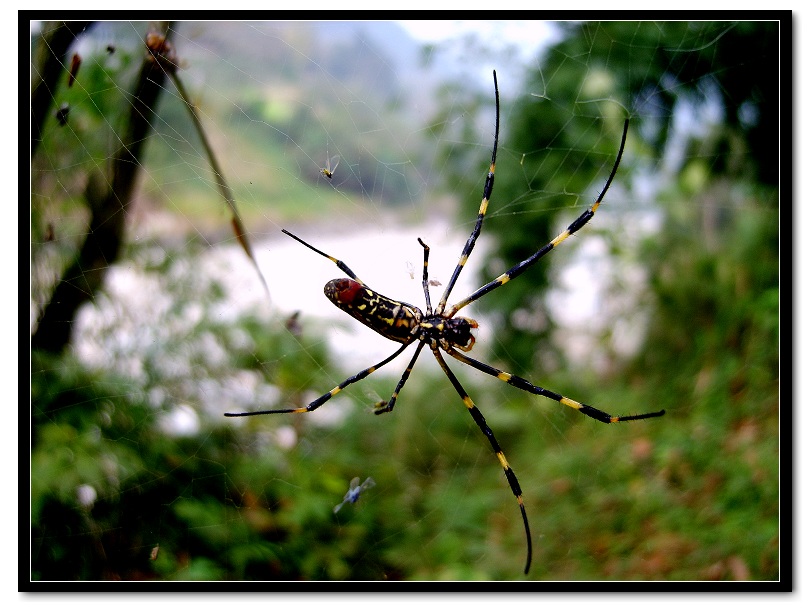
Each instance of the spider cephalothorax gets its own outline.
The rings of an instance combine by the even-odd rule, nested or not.
[[[431,314],[420,323],[420,337],[428,343],[432,349],[440,347],[447,351],[455,348],[466,352],[472,349],[475,342],[475,338],[472,333],[473,329],[478,328],[478,323],[473,319],[465,317],[456,317],[448,318],[442,315]]]
[[[232,417],[284,413],[301,413],[315,410],[348,386],[366,377],[398,356],[411,344],[417,344],[414,353],[388,401],[376,404],[375,415],[392,411],[400,391],[406,383],[422,349],[427,345],[495,453],[520,508],[527,542],[527,554],[524,572],[528,574],[532,557],[531,534],[518,480],[484,417],[442,357],[442,352],[459,361],[521,390],[551,399],[604,423],[613,423],[662,416],[664,411],[633,415],[615,416],[534,384],[525,379],[501,370],[463,354],[471,349],[476,341],[471,331],[479,326],[473,318],[455,316],[458,311],[515,278],[588,223],[601,203],[618,169],[626,139],[629,122],[625,120],[619,152],[607,181],[596,201],[564,230],[539,250],[457,303],[448,306],[449,296],[474,247],[481,230],[493,188],[499,129],[499,100],[497,80],[493,71],[495,82],[496,119],[494,147],[475,226],[462,251],[458,262],[435,310],[431,307],[428,276],[429,247],[419,238],[424,254],[422,283],[426,304],[425,312],[412,305],[385,297],[365,285],[346,264],[307,243],[286,230],[281,231],[332,262],[350,277],[330,281],[324,288],[325,294],[336,306],[381,335],[403,345],[390,356],[352,376],[304,407],[225,414]]]

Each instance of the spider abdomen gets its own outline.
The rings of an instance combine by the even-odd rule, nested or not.
[[[411,343],[416,337],[412,332],[420,323],[423,316],[420,309],[407,303],[396,301],[380,294],[361,283],[348,278],[330,280],[324,287],[324,294],[333,304],[365,325],[388,339],[405,344]]]

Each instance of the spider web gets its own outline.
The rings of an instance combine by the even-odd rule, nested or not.
[[[424,351],[392,414],[373,416],[374,403],[387,400],[412,355],[412,349],[310,414],[225,419],[222,413],[301,407],[349,376],[387,357],[397,347],[336,309],[323,297],[323,283],[345,275],[331,263],[280,233],[282,227],[349,265],[363,281],[384,295],[423,307],[421,237],[430,247],[431,298],[435,306],[474,224],[495,129],[491,70],[497,69],[501,100],[501,142],[497,164],[519,186],[501,198],[498,178],[482,235],[452,294],[458,300],[514,263],[494,255],[489,227],[509,228],[544,217],[553,230],[537,239],[537,249],[594,202],[616,156],[619,132],[604,128],[596,141],[554,136],[551,151],[590,159],[584,188],[568,182],[561,167],[523,165],[526,158],[547,153],[509,148],[510,122],[518,100],[572,114],[568,129],[606,114],[674,124],[669,147],[654,156],[639,146],[624,151],[630,179],[614,183],[594,222],[553,255],[551,285],[540,309],[516,308],[511,323],[528,332],[556,325],[547,349],[533,365],[532,381],[590,404],[576,386],[577,378],[597,380],[638,353],[651,313],[645,268],[630,255],[661,229],[662,213],[652,204],[677,167],[698,154],[687,148],[689,133],[721,122],[715,96],[696,108],[656,108],[655,100],[675,85],[657,81],[636,101],[614,100],[597,82],[612,65],[593,67],[593,91],[581,91],[576,101],[558,97],[557,74],[544,71],[544,53],[564,35],[554,24],[523,24],[536,43],[524,48],[506,24],[493,23],[489,36],[462,33],[424,47],[396,23],[311,23],[179,22],[169,26],[179,72],[235,200],[258,271],[235,234],[207,154],[175,83],[163,82],[139,169],[119,258],[103,265],[104,283],[74,316],[70,347],[61,358],[32,362],[35,438],[31,471],[33,531],[30,554],[34,580],[517,579],[526,549],[518,509],[489,446],[428,351]],[[32,166],[31,330],[88,233],[88,200],[109,178],[150,23],[95,23],[71,45]],[[592,465],[567,460],[572,448],[587,444],[593,429],[552,402],[523,394],[454,362],[449,364],[487,418],[522,483],[534,536],[535,578],[577,579],[577,554],[618,571],[626,552],[603,543],[573,542],[553,560],[543,554],[553,534],[542,518],[553,496],[596,496],[593,484],[612,472],[595,449]],[[519,353],[497,332],[504,319],[474,304],[462,313],[480,321],[474,356],[502,367]],[[646,458],[651,435],[628,427],[610,432],[611,444]],[[649,22],[615,43],[650,58],[637,64],[652,74],[655,51],[637,32],[657,28]],[[372,477],[377,484],[335,513],[353,477]],[[66,546],[92,560],[80,567],[67,561]],[[492,294],[532,291],[518,280]],[[66,80],[74,53],[82,59],[71,87]],[[525,76],[536,72],[545,88],[526,90]],[[53,514],[68,507],[69,518],[56,528]],[[615,403],[612,413],[645,411]]]

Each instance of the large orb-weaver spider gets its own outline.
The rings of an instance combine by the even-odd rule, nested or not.
[[[619,151],[608,179],[596,201],[560,234],[532,255],[455,304],[447,306],[449,296],[474,247],[481,230],[493,188],[499,132],[499,96],[496,74],[493,70],[496,110],[495,136],[490,165],[475,226],[462,251],[458,262],[435,310],[431,306],[428,276],[429,247],[419,238],[424,254],[422,282],[426,304],[425,312],[415,306],[388,298],[374,291],[359,279],[345,263],[321,251],[286,230],[281,231],[335,264],[350,277],[332,280],[325,285],[324,293],[336,306],[386,338],[402,344],[392,355],[348,378],[303,408],[268,410],[245,413],[225,413],[228,418],[268,414],[312,412],[350,385],[363,379],[401,354],[407,347],[416,342],[417,348],[388,401],[376,404],[375,415],[391,411],[423,348],[428,345],[443,371],[461,398],[475,422],[489,441],[501,465],[521,511],[527,542],[527,556],[524,573],[528,574],[532,559],[531,534],[518,480],[486,420],[446,363],[440,349],[453,358],[519,389],[557,401],[603,423],[614,423],[662,416],[665,411],[623,416],[613,416],[589,405],[581,403],[465,355],[476,343],[471,331],[479,326],[474,319],[455,315],[461,309],[518,276],[566,239],[586,225],[602,202],[617,172],[625,144],[629,122],[625,120]]]

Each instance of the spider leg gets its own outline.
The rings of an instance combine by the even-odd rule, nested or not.
[[[571,399],[557,393],[535,385],[523,378],[516,376],[474,359],[450,348],[446,352],[452,357],[484,373],[492,376],[510,385],[533,394],[543,396],[575,409],[587,416],[607,424],[626,421],[639,420],[661,416],[665,414],[664,410],[648,413],[633,415],[613,416],[598,409]]]
[[[450,307],[445,316],[452,317],[462,308],[477,300],[493,290],[503,285],[521,274],[549,252],[587,224],[594,215],[602,201],[617,172],[624,148],[628,131],[629,119],[625,119],[623,132],[618,154],[611,172],[605,185],[595,202],[563,231],[552,240],[527,259],[514,266],[490,282],[481,287],[466,298]],[[439,308],[440,312],[445,304],[441,303]]]
[[[527,558],[524,573],[528,574],[532,558],[532,548],[529,524],[522,497],[522,492],[517,478],[509,464],[492,431],[489,427],[484,417],[448,366],[442,357],[438,348],[432,348],[433,353],[442,369],[458,393],[479,428],[489,441],[503,469],[510,487],[520,508],[525,529],[527,545]]]
[[[423,272],[422,284],[426,302],[426,315],[432,315],[432,307],[429,292],[428,269],[428,261],[430,248],[418,237],[418,242],[424,249]]]
[[[320,255],[330,260],[337,265],[337,267],[347,274],[351,278],[360,284],[364,284],[344,262],[333,257],[309,244],[300,238],[285,229],[281,229],[282,232]]]
[[[373,412],[377,415],[387,412],[391,412],[398,397],[399,392],[404,386],[409,377],[415,363],[422,349],[425,345],[425,341],[421,340],[414,354],[402,375],[391,397],[387,403],[380,402],[376,405],[377,409]]]
[[[350,385],[363,379],[379,368],[388,363],[402,353],[410,344],[406,343],[391,355],[378,363],[348,378],[335,387],[306,406],[301,408],[289,409],[266,410],[253,412],[237,413],[225,413],[224,416],[229,417],[243,417],[267,414],[298,413],[310,412],[315,410]]]
[[[475,226],[463,249],[458,262],[444,291],[436,310],[436,314],[442,314],[450,294],[465,264],[475,245],[477,239],[481,231],[483,222],[494,185],[495,167],[499,133],[499,94],[496,74],[493,70],[493,76],[495,88],[496,116],[495,134],[490,166],[485,182],[482,198]]]
[[[403,373],[391,397],[387,403],[382,401],[377,403],[374,413],[378,415],[383,413],[392,411],[400,391],[404,386],[422,349],[425,345],[425,341],[421,340],[413,356],[406,369]],[[418,237],[418,242],[424,249],[423,272],[423,278],[422,283],[426,301],[427,313],[429,316],[432,312],[429,292],[428,273],[429,247]],[[414,333],[419,329],[414,328]]]

